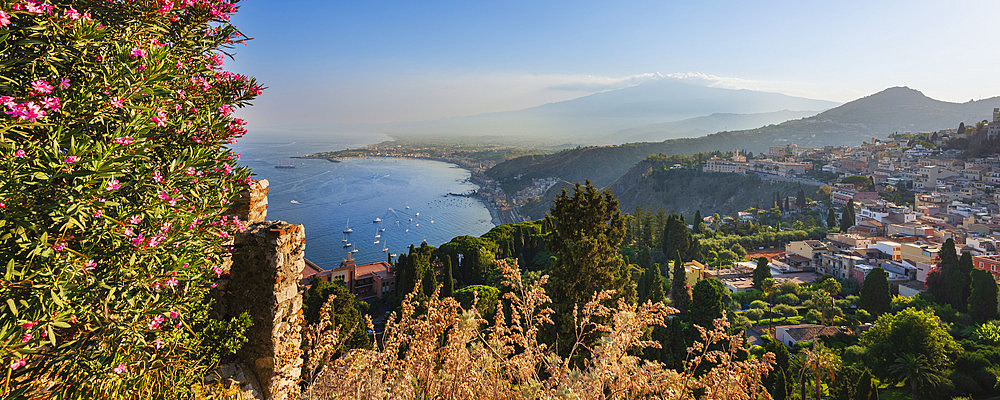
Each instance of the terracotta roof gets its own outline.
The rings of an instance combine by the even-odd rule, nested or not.
[[[779,326],[774,329],[785,328],[789,336],[797,342],[814,340],[820,336],[833,336],[841,331],[836,327],[832,327],[814,324],[801,324],[799,325],[793,325]]]
[[[307,259],[305,259],[305,266],[302,272],[302,279],[306,279],[311,277],[319,273],[325,271],[314,263]]]

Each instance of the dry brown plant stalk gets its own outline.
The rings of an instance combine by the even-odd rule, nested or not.
[[[573,355],[564,358],[538,339],[539,328],[552,322],[551,300],[545,293],[546,276],[528,287],[522,282],[517,264],[497,261],[508,289],[490,325],[473,305],[466,311],[453,298],[440,298],[437,291],[421,304],[414,301],[417,291],[406,296],[399,313],[390,316],[377,348],[353,350],[323,366],[307,393],[313,399],[451,399],[468,400],[517,399],[704,399],[746,400],[772,399],[760,382],[775,364],[773,353],[740,362],[738,355],[746,353],[743,336],[728,334],[725,316],[715,321],[713,329],[698,328],[702,339],[689,348],[683,370],[677,371],[637,356],[644,347],[659,347],[659,343],[643,339],[650,326],[663,326],[667,316],[678,311],[660,303],[630,304],[620,301],[613,307],[608,305],[612,292],[599,292],[575,311],[577,340],[574,349],[584,346],[582,339],[598,331],[602,336],[580,368],[569,362]],[[316,340],[318,347],[330,352],[335,347],[336,338]],[[322,365],[310,361],[310,369]]]

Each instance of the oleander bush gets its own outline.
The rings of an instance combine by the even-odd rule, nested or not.
[[[237,165],[238,156],[226,147],[245,133],[244,122],[231,114],[262,91],[252,78],[221,70],[227,51],[246,39],[227,21],[237,7],[226,0],[92,0],[68,1],[0,0],[0,157],[0,358],[4,363],[0,398],[183,398],[203,395],[202,379],[219,358],[242,345],[248,317],[225,322],[209,318],[207,294],[222,270],[226,241],[244,222],[224,214],[249,182],[249,171]]]
[[[540,329],[553,323],[551,301],[543,289],[548,276],[526,286],[516,263],[497,261],[507,289],[503,296],[504,307],[497,307],[493,321],[488,322],[473,304],[466,308],[453,298],[440,297],[437,290],[425,302],[417,303],[418,290],[406,296],[399,312],[389,319],[375,349],[354,349],[337,358],[329,358],[342,347],[343,341],[325,312],[319,324],[307,330],[308,370],[314,378],[304,394],[307,399],[710,399],[756,400],[772,398],[760,382],[776,364],[773,352],[747,358],[743,334],[730,335],[725,317],[715,320],[713,330],[696,326],[700,338],[690,347],[679,371],[658,362],[644,360],[639,356],[644,348],[661,346],[647,336],[651,326],[664,326],[667,316],[677,311],[661,303],[629,304],[622,300],[612,305],[613,291],[601,291],[573,312],[576,340],[569,355],[564,357],[538,339]],[[574,357],[596,332],[602,336],[579,364]]]

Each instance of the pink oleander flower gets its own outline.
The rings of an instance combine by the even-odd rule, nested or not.
[[[123,229],[123,232],[125,235],[130,237],[134,235],[134,228],[132,227],[127,227]]]
[[[177,319],[175,318],[180,318],[180,313],[177,311],[170,311],[169,314],[170,318]]]
[[[10,24],[10,22],[9,15],[2,11],[0,11],[0,27],[4,27]]]
[[[192,176],[196,174],[196,169],[192,167],[188,167],[185,171],[185,174],[188,176]]]
[[[122,136],[120,137],[116,137],[114,140],[115,143],[128,145],[133,143],[134,141],[133,137],[127,136]]]
[[[50,94],[54,87],[46,81],[42,80],[37,80],[33,82],[32,81],[31,86],[34,91],[39,94]]]
[[[30,341],[33,337],[34,336],[30,333],[26,333],[22,336],[21,341],[23,343]]]
[[[167,201],[172,199],[171,198],[167,192],[163,191],[162,191],[158,194],[158,198],[163,201]]]
[[[132,215],[129,220],[130,225],[131,224],[136,225],[140,224],[143,220],[143,218],[141,216],[137,215]]]
[[[150,330],[157,330],[165,320],[166,319],[162,316],[158,315],[147,324],[147,328]]]
[[[163,177],[158,170],[153,174],[152,179],[155,180],[153,181],[158,183],[163,181]]]
[[[74,163],[78,161],[79,161],[79,157],[74,155],[71,155],[64,159],[64,162],[70,164]]]
[[[159,111],[154,117],[150,119],[153,123],[154,122],[157,127],[162,127],[166,125],[166,115],[163,111]]]
[[[130,54],[133,59],[139,58],[143,58],[144,59],[148,57],[146,51],[137,47],[132,48],[132,49]]]
[[[57,97],[45,97],[42,102],[42,104],[45,108],[53,111],[57,111],[61,108],[60,99]]]
[[[70,86],[70,80],[67,78],[61,78],[59,84],[62,89],[68,89]]]
[[[149,238],[147,245],[150,248],[158,246],[165,238],[165,236],[161,235],[157,235]]]
[[[108,191],[112,191],[120,189],[121,186],[118,180],[114,179],[113,179],[107,183],[106,190]]]
[[[85,263],[84,270],[87,271],[91,271],[96,268],[97,264],[92,258]]]
[[[29,0],[25,3],[24,7],[25,11],[35,14],[46,14],[52,11],[53,6],[49,4],[45,3],[41,3]]]
[[[159,338],[157,338],[153,343],[155,349],[159,349],[162,348],[163,343],[161,339]]]
[[[172,223],[168,222],[164,222],[161,226],[161,232],[167,233],[172,227]]]
[[[143,235],[139,235],[137,236],[131,240],[131,242],[133,246],[138,246],[142,245],[145,241],[146,238]]]
[[[223,270],[219,267],[217,266],[213,268],[213,272],[216,276],[218,278],[222,276]]]
[[[8,108],[12,108],[16,103],[13,97],[7,96],[0,96],[0,105],[4,105]]]
[[[113,97],[110,102],[113,107],[118,108],[122,108],[124,104],[123,100],[121,98],[117,97]]]
[[[71,7],[64,12],[64,17],[68,18],[72,20],[77,20],[81,19],[82,15],[76,10],[71,6],[69,6]]]
[[[161,3],[161,6],[158,12],[161,15],[165,15],[169,13],[170,11],[174,6],[173,2],[168,0],[166,0]]]
[[[56,251],[63,251],[66,247],[66,243],[62,242],[60,242],[53,246],[53,249]]]
[[[233,112],[233,109],[228,105],[223,105],[219,107],[219,112],[225,116],[227,116]]]
[[[14,152],[14,157],[17,158],[22,158],[26,157],[26,153],[23,149],[19,149]]]
[[[127,372],[127,368],[126,364],[122,363],[120,363],[115,369],[114,367],[114,371],[117,375],[121,375]]]
[[[15,118],[19,118],[23,120],[28,120],[34,123],[37,119],[45,117],[47,113],[40,108],[42,107],[34,102],[26,102],[19,104],[13,104],[7,103],[6,105],[10,110],[5,113]]]
[[[159,282],[155,282],[153,285],[154,292],[155,291],[159,291],[161,288],[161,283]]]
[[[178,280],[174,278],[171,278],[166,281],[163,283],[167,286],[171,287],[175,287],[177,286],[179,282]]]
[[[100,218],[103,214],[102,210],[97,210],[93,212],[92,215],[95,218]]]
[[[25,366],[27,363],[25,358],[20,358],[22,359],[17,359],[13,361],[10,365],[11,370],[16,370],[21,367]]]
[[[30,322],[26,322],[21,325],[22,329],[29,329],[37,325],[37,323],[32,321],[28,321]]]

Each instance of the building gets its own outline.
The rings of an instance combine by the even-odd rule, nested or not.
[[[935,229],[930,226],[914,223],[908,223],[904,224],[890,224],[886,226],[886,234],[890,236],[923,237],[934,237]]]
[[[385,261],[359,265],[352,258],[349,252],[348,257],[342,261],[337,268],[316,273],[309,277],[302,276],[312,282],[317,280],[329,282],[339,282],[345,285],[350,292],[362,300],[372,298],[381,297],[395,290],[395,283],[394,267]]]
[[[973,256],[973,267],[979,269],[984,270],[993,274],[995,279],[1000,283],[1000,256],[996,255],[992,255],[988,256]]]
[[[988,125],[987,130],[989,139],[992,139],[1000,135],[1000,108],[994,108],[993,115],[993,119]]]
[[[803,241],[797,241],[789,242],[785,247],[786,258],[792,261],[799,261],[800,266],[802,259],[808,259],[808,268],[814,269],[821,265],[823,254],[828,254],[830,251],[826,244],[818,240],[807,240]],[[800,259],[796,259],[792,256],[802,257]]]
[[[841,332],[838,328],[814,324],[800,324],[798,325],[787,325],[775,327],[775,335],[777,340],[789,347],[801,342],[811,341],[823,336],[833,336]]]
[[[829,253],[822,255],[822,264],[819,268],[820,272],[832,274],[839,279],[848,279],[853,269],[857,266],[865,263],[865,259],[856,255],[845,253]]]

